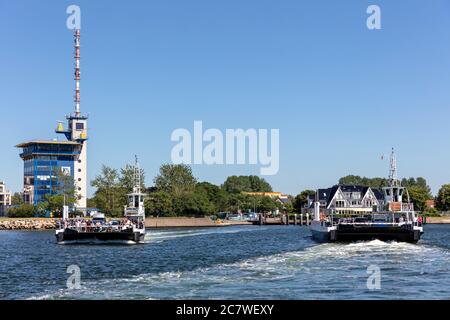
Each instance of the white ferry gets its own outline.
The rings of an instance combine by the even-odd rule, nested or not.
[[[311,224],[310,228],[313,239],[323,242],[344,242],[364,240],[372,240],[376,239],[384,241],[394,241],[416,243],[419,241],[424,231],[421,221],[414,210],[414,206],[410,201],[407,189],[401,186],[400,182],[397,178],[397,169],[394,151],[392,151],[391,158],[391,166],[389,180],[389,186],[383,188],[383,194],[384,198],[383,207],[379,212],[377,208],[371,212],[357,215],[345,216],[334,210],[322,209],[318,193],[314,203],[314,219]],[[405,196],[407,201],[403,202]]]
[[[144,195],[141,190],[140,171],[138,162],[136,157],[136,163],[134,167],[134,177],[135,183],[132,193],[128,194],[128,204],[124,209],[124,219],[118,220],[106,221],[104,214],[100,213],[93,214],[92,219],[80,218],[69,219],[68,214],[66,209],[62,220],[56,230],[56,239],[58,244],[81,243],[118,243],[135,244],[144,243],[145,235],[145,218]]]

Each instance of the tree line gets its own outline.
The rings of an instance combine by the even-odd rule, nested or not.
[[[141,189],[146,190],[145,207],[148,215],[159,216],[203,216],[221,212],[255,211],[260,212],[270,212],[276,209],[286,213],[300,213],[307,202],[308,196],[316,194],[314,190],[304,190],[295,197],[289,196],[289,202],[281,203],[275,199],[265,196],[250,196],[243,192],[273,192],[272,187],[266,180],[257,176],[230,176],[220,186],[207,182],[200,182],[194,176],[190,167],[186,165],[163,164],[159,169],[159,173],[153,180],[153,186],[147,189],[145,185],[145,172],[141,168]],[[123,215],[124,207],[127,203],[127,194],[132,190],[134,182],[134,166],[128,165],[120,169],[116,169],[103,165],[100,174],[90,183],[96,190],[93,197],[88,200],[88,207],[97,208],[111,217],[119,217]],[[44,216],[48,212],[52,212],[54,216],[61,217],[64,203],[72,207],[77,198],[75,185],[72,177],[59,172],[58,177],[59,182],[55,187],[54,194],[46,196],[44,201],[35,206],[23,203],[23,195],[19,193],[14,194],[12,198],[13,207],[8,210],[8,217],[21,217]],[[450,211],[450,184],[443,185],[435,198],[424,177],[402,179],[401,184],[408,189],[410,199],[414,204],[417,211],[435,213],[435,209],[427,208],[426,200],[435,200],[437,210],[444,211]],[[339,179],[338,184],[357,185],[380,189],[388,184],[388,179],[382,178],[371,178],[349,175]]]
[[[220,186],[207,182],[200,182],[194,176],[190,167],[186,165],[163,164],[159,169],[159,173],[153,180],[153,187],[146,189],[145,205],[146,215],[161,216],[201,216],[210,215],[220,212],[257,211],[268,212],[283,207],[276,200],[263,196],[252,196],[243,194],[243,192],[271,192],[272,188],[268,182],[256,176],[231,176]],[[97,187],[93,198],[89,200],[89,207],[95,207],[111,216],[122,216],[126,202],[126,196],[132,186],[123,183],[127,179],[127,170],[116,170],[103,165],[101,172],[92,182],[92,186]],[[140,181],[144,181],[144,171]]]

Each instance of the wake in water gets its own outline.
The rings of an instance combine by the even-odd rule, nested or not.
[[[217,234],[231,234],[245,232],[252,232],[261,231],[262,229],[268,227],[257,227],[250,226],[246,227],[213,227],[209,228],[187,229],[166,229],[163,231],[151,230],[146,233],[145,241],[152,243],[153,242],[159,242],[176,238],[189,237]]]
[[[450,269],[449,265],[450,259],[448,251],[434,247],[392,242],[376,241],[347,244],[321,244],[303,250],[241,260],[233,263],[219,264],[193,270],[142,274],[128,278],[110,279],[85,282],[80,291],[61,290],[52,294],[47,294],[33,299],[119,299],[125,297],[133,299],[311,299],[401,299],[450,298]],[[382,289],[375,292],[367,290],[367,268],[372,265],[379,266],[382,272]],[[160,232],[161,240],[184,236],[204,235],[207,230],[193,230],[186,232],[182,231]],[[435,285],[446,290],[437,291]]]

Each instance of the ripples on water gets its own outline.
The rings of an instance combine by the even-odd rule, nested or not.
[[[55,245],[53,232],[0,232],[0,295],[1,299],[215,299],[450,299],[450,226],[427,225],[424,239],[417,245],[402,243],[376,241],[347,244],[317,244],[312,241],[307,228],[295,226],[245,226],[221,228],[149,230],[146,245],[124,246]],[[82,285],[80,290],[65,290],[67,277],[66,268],[73,264],[80,265]],[[369,265],[378,265],[382,271],[381,290],[369,291],[366,285],[368,275],[366,271]]]

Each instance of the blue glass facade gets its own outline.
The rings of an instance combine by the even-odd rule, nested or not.
[[[29,199],[24,199],[35,204],[45,201],[46,194],[57,194],[58,190],[58,173],[61,171],[69,175],[74,176],[74,164],[80,151],[79,144],[75,143],[53,142],[31,142],[17,146],[23,148],[23,152],[20,155],[24,162],[24,188],[33,194],[28,194]]]

